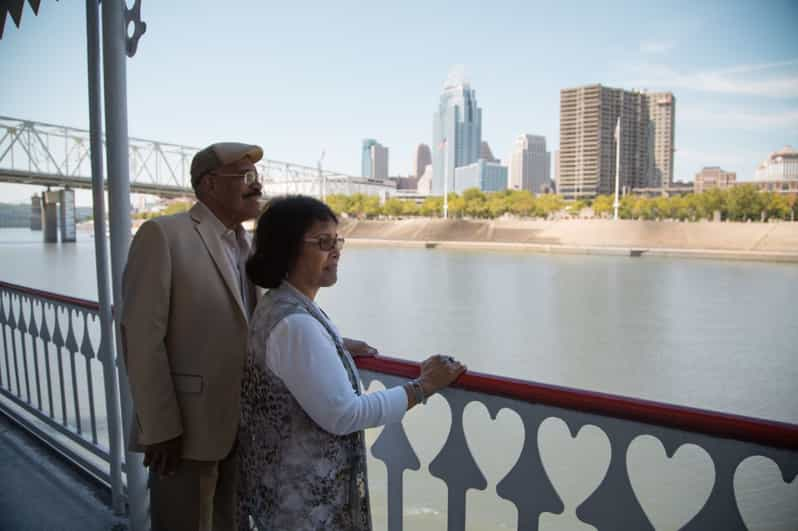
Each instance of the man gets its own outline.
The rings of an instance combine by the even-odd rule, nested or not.
[[[191,165],[191,180],[198,202],[186,213],[153,219],[141,225],[132,243],[123,280],[123,305],[120,323],[126,364],[135,412],[130,444],[132,450],[145,452],[144,464],[150,468],[151,519],[153,531],[235,530],[237,468],[235,446],[240,410],[240,387],[247,346],[248,322],[259,294],[246,277],[244,265],[250,251],[250,238],[240,223],[258,216],[261,186],[255,165],[264,155],[260,146],[237,143],[216,143],[196,153]],[[377,351],[362,341],[343,340],[352,355],[374,355]]]
[[[259,146],[236,143],[217,143],[198,152],[191,163],[191,180],[198,202],[186,213],[153,219],[141,225],[132,243],[123,280],[123,307],[121,323],[125,359],[135,412],[130,449],[145,452],[144,464],[150,468],[152,529],[156,531],[234,529],[236,506],[236,466],[234,450],[240,411],[240,383],[246,351],[248,321],[258,296],[245,274],[244,265],[250,250],[249,236],[240,223],[258,216],[261,187],[255,164],[264,154]]]

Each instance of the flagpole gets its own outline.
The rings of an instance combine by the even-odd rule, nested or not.
[[[448,159],[446,149],[446,141],[444,138],[444,153],[443,151],[444,159],[444,190],[443,213],[443,218],[448,220]]]
[[[620,118],[619,116],[616,126],[615,131],[616,153],[615,184],[614,213],[614,220],[618,221],[619,205],[619,178],[620,156]]]

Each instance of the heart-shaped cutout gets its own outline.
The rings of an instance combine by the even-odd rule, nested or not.
[[[451,426],[451,409],[446,399],[437,394],[429,398],[426,405],[414,407],[405,417],[403,423],[409,441],[420,462],[420,471],[407,471],[404,475],[404,525],[406,529],[445,529],[447,510],[447,485],[441,480],[429,474],[429,464],[440,452],[448,436]]]
[[[549,417],[542,422],[537,434],[540,454],[543,466],[553,486],[562,500],[565,507],[565,513],[574,512],[579,505],[598,488],[606,475],[610,462],[611,451],[609,439],[601,429],[592,425],[584,425],[574,438],[562,418]]]
[[[438,455],[446,441],[451,427],[451,409],[447,401],[441,396],[437,394],[429,398],[426,405],[416,406],[405,415],[403,425],[411,445],[421,463],[421,467],[424,471],[431,461]]]
[[[715,482],[715,468],[710,456],[703,448],[693,444],[684,444],[677,449],[672,458],[668,458],[661,442],[655,437],[648,435],[641,435],[633,440],[628,449],[626,457],[626,465],[631,485],[637,499],[654,528],[658,530],[679,530],[691,521],[705,505],[710,495]]]
[[[522,420],[516,412],[505,408],[499,411],[495,420],[491,419],[487,406],[479,402],[471,402],[465,408],[463,417],[464,429],[467,443],[475,461],[485,477],[489,485],[495,485],[506,476],[517,462],[523,448],[525,434]]]
[[[495,420],[491,419],[487,406],[479,402],[471,402],[465,408],[463,418],[465,437],[470,451],[477,465],[485,477],[488,484],[485,491],[469,490],[467,494],[466,507],[466,520],[470,529],[517,529],[518,511],[514,504],[497,496],[496,491],[496,484],[504,478],[515,465],[520,457],[526,435],[522,420],[516,412],[505,408],[499,411]]]
[[[772,531],[784,529],[798,529],[798,477],[792,479],[791,483],[786,483],[777,464],[771,459],[761,456],[752,456],[742,461],[735,472],[734,479],[734,491],[740,513],[747,528],[752,531]]]

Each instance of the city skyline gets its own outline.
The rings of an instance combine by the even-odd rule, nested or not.
[[[133,136],[199,146],[224,138],[238,138],[260,143],[271,158],[313,165],[322,147],[326,150],[325,167],[353,175],[359,174],[360,161],[351,146],[372,135],[395,153],[391,174],[413,174],[413,146],[431,142],[429,118],[447,71],[455,64],[464,63],[469,81],[479,90],[479,105],[486,110],[481,138],[488,139],[497,158],[508,162],[515,137],[530,132],[545,136],[553,153],[559,148],[559,90],[594,83],[631,90],[670,91],[679,99],[679,119],[673,180],[689,180],[704,166],[720,166],[736,173],[741,181],[752,180],[761,161],[786,144],[798,145],[798,43],[789,37],[798,9],[792,2],[774,2],[765,7],[748,2],[641,6],[637,4],[585,5],[575,14],[566,6],[552,6],[543,17],[525,15],[541,11],[531,3],[507,5],[487,12],[476,2],[466,2],[456,9],[410,2],[401,6],[318,5],[308,18],[306,9],[241,2],[248,15],[219,11],[212,2],[144,4],[141,16],[149,24],[136,56],[128,62],[129,132]],[[13,83],[3,87],[0,114],[84,128],[87,124],[84,5],[47,2],[36,18],[26,5],[23,31],[8,25],[0,45],[0,71],[11,73]],[[431,55],[425,50],[445,19],[462,29],[446,37]],[[25,198],[34,189],[0,185],[2,200]],[[388,26],[375,23],[387,15],[395,22]],[[190,26],[188,37],[174,29]],[[551,53],[526,54],[530,48]]]

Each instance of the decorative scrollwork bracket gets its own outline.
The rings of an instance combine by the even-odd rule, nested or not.
[[[126,39],[126,52],[128,57],[131,58],[135,55],[140,37],[146,32],[146,23],[141,20],[141,0],[136,0],[132,8],[128,8],[125,3],[125,27],[128,28],[132,22],[133,26],[133,34]]]

